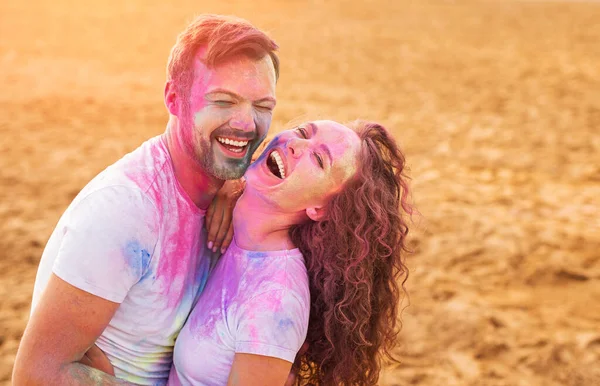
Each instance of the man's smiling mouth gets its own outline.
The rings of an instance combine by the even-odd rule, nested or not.
[[[228,150],[235,153],[242,153],[245,149],[247,146],[249,142],[248,140],[234,140],[229,138],[223,137],[216,137],[217,141],[220,143]]]

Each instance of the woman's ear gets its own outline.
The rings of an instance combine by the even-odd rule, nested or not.
[[[309,218],[314,221],[321,221],[325,213],[325,209],[321,207],[310,207],[306,209],[306,213]]]

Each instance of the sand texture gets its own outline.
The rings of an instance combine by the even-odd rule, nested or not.
[[[17,345],[26,325],[37,264],[50,233],[70,201],[93,176],[150,137],[163,132],[167,116],[162,99],[167,56],[177,34],[195,14],[206,12],[237,14],[269,32],[281,44],[281,75],[272,132],[286,128],[290,121],[319,118],[377,120],[392,130],[407,154],[415,202],[422,215],[415,218],[410,244],[415,252],[407,259],[412,273],[407,284],[411,303],[402,315],[404,326],[397,352],[402,364],[386,367],[381,376],[381,385],[600,385],[600,2],[379,0],[346,2],[326,1],[177,1],[133,0],[129,1],[1,0],[0,5],[0,385],[9,385]]]

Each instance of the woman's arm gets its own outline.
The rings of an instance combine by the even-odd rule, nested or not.
[[[243,179],[225,181],[225,183],[217,193],[214,198],[206,213],[205,220],[205,226],[207,230],[207,247],[215,253],[220,252],[220,254],[224,253],[231,241],[233,236],[233,229],[232,216],[233,210],[238,199],[241,195],[244,189],[245,183]]]
[[[236,353],[233,362],[228,381],[228,386],[283,386],[288,379],[292,363],[278,358],[259,355],[240,353]]]

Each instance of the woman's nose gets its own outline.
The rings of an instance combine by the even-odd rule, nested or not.
[[[296,157],[300,157],[308,145],[308,140],[300,138],[291,138],[291,139],[287,141],[286,146],[288,151],[291,156]]]

